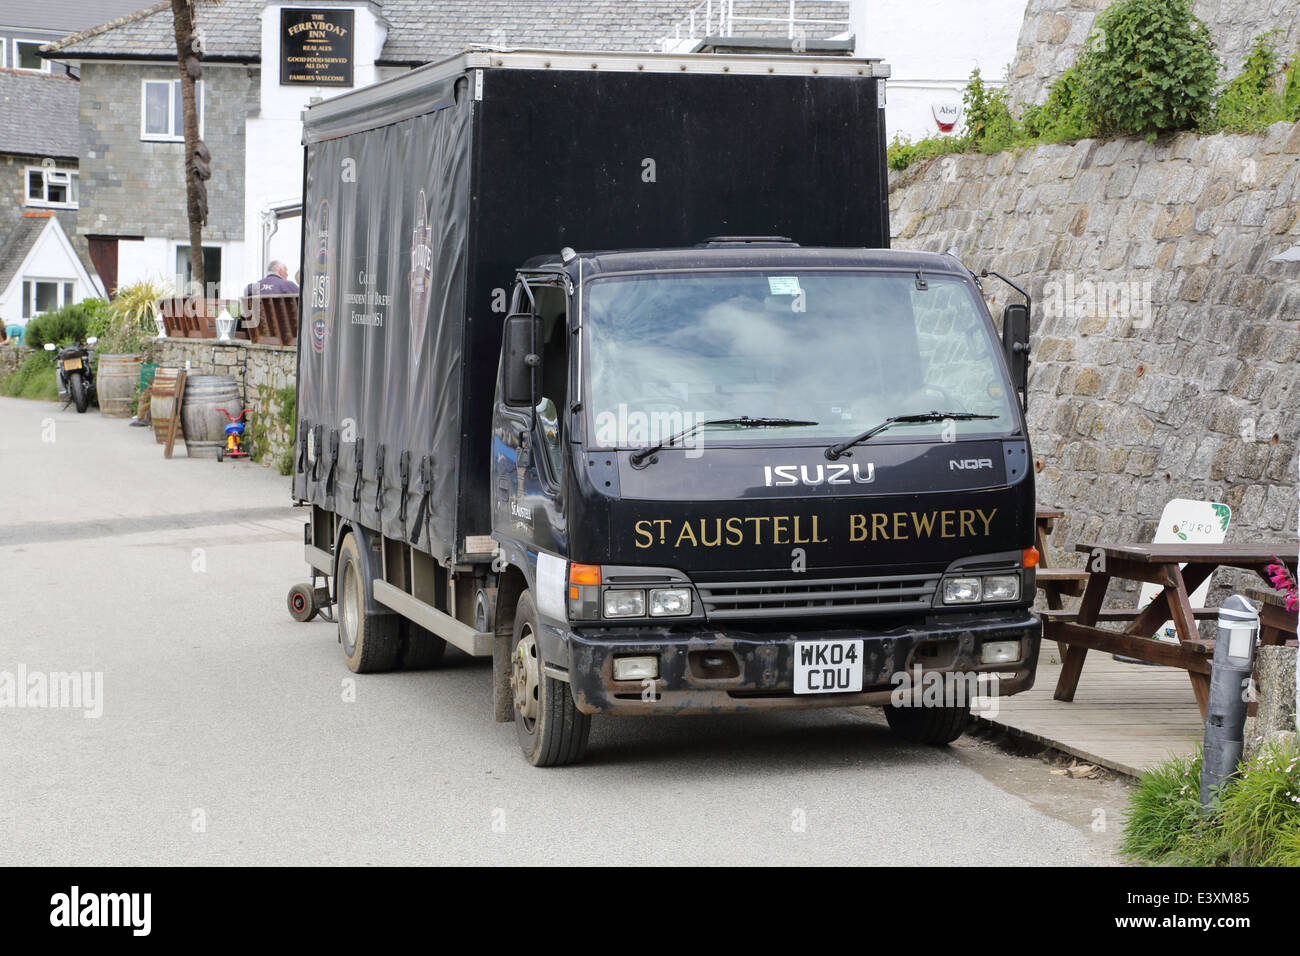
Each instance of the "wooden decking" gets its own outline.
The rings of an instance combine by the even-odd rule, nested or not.
[[[987,722],[1010,732],[1115,771],[1136,777],[1144,768],[1167,758],[1172,753],[1190,753],[1202,741],[1204,725],[1186,672],[1180,668],[1126,664],[1114,661],[1109,653],[1090,652],[1073,703],[1053,700],[1053,693],[1061,667],[1055,646],[1045,640],[1033,690],[998,701],[998,713]]]

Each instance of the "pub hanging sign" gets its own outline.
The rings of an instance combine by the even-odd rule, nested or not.
[[[354,11],[346,9],[298,9],[282,8],[280,39],[280,85],[306,84],[321,86],[351,87],[353,83],[354,49]]]

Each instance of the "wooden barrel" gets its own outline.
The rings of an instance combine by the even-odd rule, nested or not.
[[[157,444],[165,444],[175,404],[174,392],[179,370],[174,368],[159,368],[155,373],[150,401],[152,425]],[[158,394],[165,391],[169,394]]]
[[[225,445],[225,426],[229,423],[227,416],[216,409],[224,408],[233,416],[237,416],[242,407],[234,375],[187,375],[181,409],[181,420],[188,456],[192,458],[217,458],[218,449]]]
[[[133,354],[106,354],[100,356],[96,378],[96,390],[101,413],[106,417],[129,418],[140,374],[141,356]]]

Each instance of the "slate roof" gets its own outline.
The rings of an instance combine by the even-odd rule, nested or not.
[[[0,153],[76,159],[79,154],[79,82],[71,76],[5,69],[0,69]]]
[[[424,63],[462,50],[471,43],[502,46],[641,51],[656,49],[658,41],[697,4],[699,0],[383,0],[374,4],[390,26],[379,64],[410,65]],[[64,58],[168,58],[176,56],[169,0],[46,46],[47,55],[61,53]],[[205,36],[207,58],[253,62],[260,60],[260,15],[266,0],[223,0],[219,3],[198,3],[196,18]],[[847,20],[847,2],[801,2],[799,16]],[[788,11],[787,0],[767,0],[748,5],[763,15],[784,16]],[[778,28],[771,24],[744,23],[737,27],[747,35],[777,35]],[[820,37],[843,29],[810,28],[809,37]]]
[[[8,288],[21,265],[31,251],[52,217],[50,211],[34,212],[29,211],[17,220],[13,228],[0,246],[0,292]]]
[[[86,29],[110,19],[135,11],[143,5],[141,0],[35,0],[0,0],[0,25],[13,28],[64,33]]]

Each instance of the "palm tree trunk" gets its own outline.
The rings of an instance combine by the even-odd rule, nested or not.
[[[193,25],[193,6],[196,0],[171,0],[181,85],[185,155],[185,168],[188,226],[193,288],[197,289],[200,302],[206,298],[206,278],[204,273],[202,247],[202,230],[207,218],[206,186],[200,176],[199,157],[206,154],[206,148],[200,140],[195,88],[195,82],[201,75],[200,57],[203,53]]]

